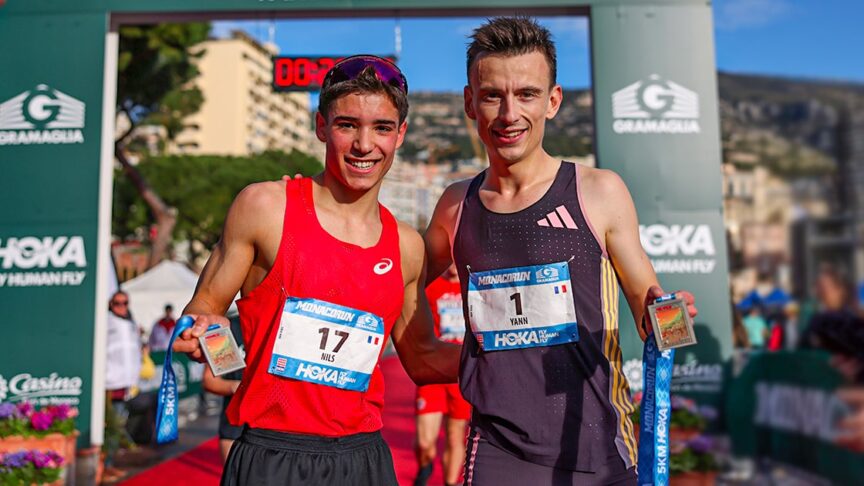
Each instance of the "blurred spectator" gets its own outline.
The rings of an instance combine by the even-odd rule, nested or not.
[[[105,385],[106,393],[106,432],[105,445],[106,449],[105,478],[122,478],[123,472],[113,467],[114,456],[118,450],[126,444],[131,442],[125,430],[126,420],[128,416],[127,400],[131,398],[133,389],[137,386],[142,363],[142,352],[139,327],[132,319],[129,309],[129,295],[122,291],[118,291],[110,298],[107,325]]]
[[[743,324],[741,314],[736,307],[732,304],[731,312],[733,320],[733,346],[737,349],[750,349],[750,344],[747,331]]]
[[[835,268],[826,266],[822,268],[816,282],[816,293],[820,309],[814,314],[802,336],[801,347],[827,350],[837,357],[856,361],[859,365],[864,362],[864,321],[857,314],[856,296],[852,290],[852,284]],[[858,370],[856,380],[864,380],[864,370]]]
[[[152,351],[166,351],[176,323],[176,321],[173,316],[173,309],[172,305],[168,304],[164,307],[165,315],[154,324],[149,339],[149,346]]]
[[[761,349],[765,347],[765,341],[768,334],[768,326],[764,318],[761,314],[759,307],[753,306],[747,310],[747,313],[743,320],[743,324],[746,331],[751,349]]]
[[[795,349],[800,341],[799,320],[799,306],[797,302],[791,301],[786,306],[784,310],[786,316],[784,328],[784,349]]]
[[[838,444],[858,452],[864,453],[864,387],[842,389],[838,391],[838,395],[850,408],[850,412],[840,423],[840,427],[841,433],[837,440]]]

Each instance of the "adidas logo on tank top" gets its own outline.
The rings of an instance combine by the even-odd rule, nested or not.
[[[553,211],[549,213],[544,217],[537,221],[537,225],[544,227],[565,228],[571,230],[577,230],[578,227],[567,209],[564,205],[560,205]]]

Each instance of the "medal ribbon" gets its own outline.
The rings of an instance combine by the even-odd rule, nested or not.
[[[670,467],[669,428],[671,417],[671,406],[670,389],[673,367],[674,349],[659,351],[653,333],[650,333],[645,341],[643,355],[643,397],[640,407],[640,431],[638,447],[638,485],[643,486],[667,486],[669,481]]]
[[[173,345],[177,337],[185,330],[193,326],[195,320],[188,316],[183,316],[177,321],[169,342],[163,367],[163,373],[158,395],[156,426],[157,440],[158,445],[175,441],[178,437],[177,398],[178,393],[175,373],[173,367]],[[208,330],[219,328],[219,325],[211,325]]]

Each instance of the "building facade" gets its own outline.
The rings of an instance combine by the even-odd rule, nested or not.
[[[243,156],[271,150],[291,151],[295,149],[315,155],[319,144],[314,137],[310,112],[310,95],[306,93],[275,93],[272,88],[272,56],[279,53],[275,45],[263,45],[242,31],[234,31],[229,38],[208,40],[199,46],[204,52],[197,65],[201,75],[194,81],[202,92],[204,100],[201,110],[187,119],[188,128],[181,133],[169,148],[171,154],[210,154]]]

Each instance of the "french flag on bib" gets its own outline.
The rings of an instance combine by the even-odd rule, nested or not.
[[[374,336],[374,337],[370,335],[371,336],[367,336],[367,343],[375,345],[378,345],[379,343],[380,338],[376,336]]]
[[[559,294],[563,294],[567,293],[567,285],[558,285],[554,286],[554,292],[556,295]]]

